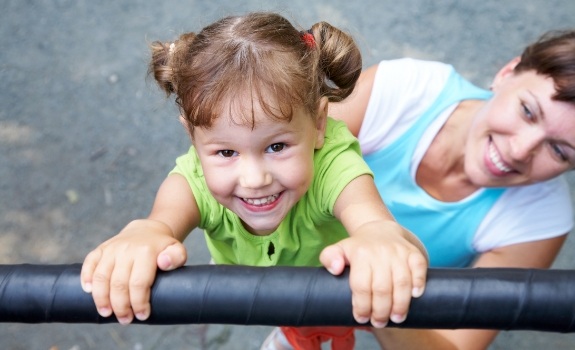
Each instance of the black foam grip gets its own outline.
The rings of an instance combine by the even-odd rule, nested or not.
[[[154,324],[213,324],[312,326],[358,326],[352,317],[351,295],[347,270],[340,276],[335,277],[322,268],[292,267],[255,267],[216,265],[184,266],[172,272],[159,272],[152,289],[152,314],[148,320],[135,323]],[[488,269],[429,269],[426,290],[423,296],[412,300],[407,320],[400,324],[390,323],[391,327],[450,329],[469,328],[511,330],[533,330],[553,332],[573,332],[575,325],[575,270]],[[91,296],[82,291],[80,284],[80,264],[64,265],[25,265],[0,265],[0,322],[31,323],[105,323],[118,322],[114,317],[104,318],[98,315]]]

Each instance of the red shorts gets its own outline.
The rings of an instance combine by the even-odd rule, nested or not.
[[[332,327],[280,327],[289,343],[293,346],[295,350],[320,350],[322,343],[330,340],[332,341],[331,348],[333,350],[354,350],[355,338],[354,331],[357,329],[368,331],[372,328],[366,327],[338,327],[334,326]]]

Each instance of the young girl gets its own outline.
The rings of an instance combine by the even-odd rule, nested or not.
[[[195,227],[203,228],[211,255],[216,264],[324,266],[333,274],[341,274],[345,264],[349,264],[354,318],[361,323],[371,322],[374,327],[383,327],[388,321],[401,322],[405,319],[411,298],[421,296],[424,287],[427,265],[425,250],[414,236],[396,223],[381,200],[368,167],[363,161],[357,142],[343,123],[327,118],[328,101],[340,101],[351,93],[361,71],[361,56],[352,38],[327,23],[316,23],[309,32],[300,32],[281,16],[269,13],[254,13],[243,16],[223,18],[199,32],[184,34],[174,43],[153,43],[150,70],[168,95],[174,93],[192,142],[189,152],[177,159],[176,166],[160,187],[149,218],[132,221],[118,234],[88,254],[84,262],[81,277],[84,290],[91,292],[99,312],[104,318],[114,313],[122,325],[134,319],[145,320],[150,314],[150,290],[157,269],[170,270],[185,264],[186,253],[182,242]]]

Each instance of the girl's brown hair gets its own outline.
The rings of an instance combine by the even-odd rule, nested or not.
[[[553,99],[566,102],[575,103],[575,30],[566,30],[564,31],[552,31],[545,34],[537,41],[526,48],[522,54],[520,63],[515,68],[515,72],[522,72],[528,70],[533,70],[540,74],[551,77],[554,81],[556,93],[554,94]]]
[[[190,130],[196,127],[210,127],[214,118],[223,113],[238,111],[232,106],[251,106],[258,102],[264,112],[272,118],[289,121],[295,108],[302,108],[315,118],[321,97],[327,97],[329,101],[340,101],[351,93],[361,72],[362,66],[360,51],[351,36],[325,22],[315,23],[309,31],[300,31],[282,16],[272,13],[251,13],[243,16],[226,17],[204,28],[198,33],[183,34],[173,43],[154,42],[151,46],[152,58],[149,69],[162,89],[169,95],[174,93]],[[242,115],[239,122],[254,126],[253,109],[250,115]],[[222,110],[226,105],[230,110]]]

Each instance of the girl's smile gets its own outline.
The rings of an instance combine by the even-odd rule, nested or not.
[[[259,198],[240,198],[246,203],[246,207],[251,210],[258,211],[261,209],[267,210],[271,210],[274,206],[281,194],[276,194],[265,197]],[[251,207],[255,207],[252,210]]]

